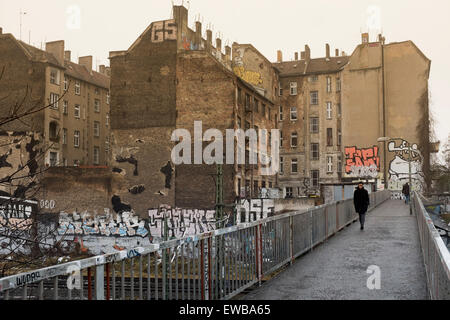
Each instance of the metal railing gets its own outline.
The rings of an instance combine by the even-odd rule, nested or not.
[[[413,201],[414,209],[417,219],[422,250],[426,273],[428,290],[430,298],[434,300],[450,300],[450,253],[439,233],[436,229],[432,220],[426,210],[419,194],[415,192]]]
[[[260,283],[264,278],[313,248],[358,218],[353,208],[353,199],[349,199],[315,207],[305,211],[287,213],[194,236],[164,242],[117,253],[102,255],[18,274],[0,279],[0,299],[26,299],[125,300],[134,299],[163,300],[179,299],[188,300],[229,299],[255,284]],[[371,206],[369,210],[390,198],[390,191],[381,191],[370,194]]]

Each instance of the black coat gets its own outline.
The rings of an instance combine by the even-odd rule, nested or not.
[[[370,203],[368,192],[365,188],[359,189],[359,188],[355,190],[353,199],[354,203],[355,211],[358,213],[365,213],[367,210]]]
[[[409,186],[410,185],[407,184],[403,185],[402,193],[406,196],[408,196],[410,193]]]

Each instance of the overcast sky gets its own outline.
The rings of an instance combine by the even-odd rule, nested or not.
[[[315,0],[311,1],[289,0],[228,0],[224,1],[206,0],[183,1],[189,9],[189,25],[194,29],[195,16],[200,15],[204,28],[211,22],[213,29],[213,38],[220,31],[224,45],[231,42],[251,43],[271,61],[276,61],[276,50],[283,50],[283,60],[291,60],[296,52],[304,51],[304,44],[310,45],[312,57],[323,57],[325,53],[325,44],[329,42],[333,54],[336,47],[350,55],[360,40],[360,31],[371,31],[371,40],[375,40],[378,28],[382,30],[387,42],[412,40],[432,62],[430,78],[431,108],[436,120],[436,134],[438,139],[445,142],[450,131],[450,47],[450,18],[450,0],[339,0]],[[0,25],[5,33],[11,33],[20,38],[20,19],[22,15],[22,40],[45,49],[45,42],[63,39],[67,50],[72,50],[72,60],[76,60],[78,56],[94,55],[94,67],[103,64],[109,65],[108,57],[109,51],[126,50],[152,21],[169,19],[172,9],[172,3],[181,4],[183,0],[134,0],[122,1],[100,0],[0,0]],[[27,13],[20,15],[21,10]]]

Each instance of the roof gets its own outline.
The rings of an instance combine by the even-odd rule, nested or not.
[[[312,59],[308,62],[305,60],[288,61],[279,63],[273,63],[274,67],[279,70],[281,76],[300,75],[313,74],[317,74],[332,73],[340,71],[347,64],[349,60],[349,56],[338,56],[340,57],[320,58]]]
[[[105,75],[98,72],[94,71],[89,72],[85,66],[74,63],[70,61],[64,61],[64,66],[61,65],[52,53],[39,49],[24,42],[19,40],[16,40],[19,44],[31,58],[32,60],[49,63],[51,65],[64,69],[66,74],[72,77],[92,84],[109,90],[110,81],[109,77]]]
[[[93,84],[106,89],[109,89],[110,81],[109,77],[105,75],[98,72],[94,71],[89,72],[85,66],[74,63],[68,60],[64,61],[65,68],[65,74],[77,79]]]
[[[52,65],[63,68],[63,67],[51,53],[44,51],[25,43],[25,42],[18,40],[17,40],[20,45],[24,48],[27,53],[29,53],[33,60],[45,62],[47,62]]]

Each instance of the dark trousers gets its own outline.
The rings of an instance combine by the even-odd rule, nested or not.
[[[366,212],[362,213],[359,213],[359,220],[362,227],[364,226],[365,220],[365,214]]]

